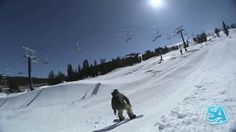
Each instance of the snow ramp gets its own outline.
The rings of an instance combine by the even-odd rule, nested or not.
[[[100,88],[102,88],[102,84],[100,83],[86,83],[88,84],[75,83],[71,82],[73,83],[62,84],[54,86],[49,86],[45,88],[43,88],[27,93],[18,95],[11,97],[0,98],[0,110],[13,109],[19,109],[29,107],[37,107],[48,106],[66,103],[67,102],[71,102],[75,101],[84,100],[93,96],[97,95],[99,92]]]

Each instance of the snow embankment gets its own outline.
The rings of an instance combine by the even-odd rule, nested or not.
[[[235,37],[225,37],[219,38],[213,42],[208,44],[202,48],[210,49],[205,56],[206,62],[201,69],[201,72],[198,77],[202,80],[195,86],[194,90],[191,95],[187,97],[180,103],[176,106],[167,114],[162,116],[160,121],[156,125],[155,129],[153,130],[160,131],[209,131],[232,132],[236,132],[236,124],[232,122],[236,119],[236,95],[235,97],[236,89],[236,61],[234,61],[236,56],[236,48],[235,41],[236,43],[236,38],[235,32],[233,32]],[[218,125],[211,125],[207,120],[207,108],[212,105],[219,105],[224,107],[226,114],[228,118],[228,122],[224,124]]]

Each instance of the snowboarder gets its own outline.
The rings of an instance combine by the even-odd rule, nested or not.
[[[119,121],[121,121],[125,119],[125,117],[123,115],[123,110],[126,110],[128,115],[129,115],[129,118],[132,119],[136,118],[136,117],[135,113],[134,115],[132,111],[130,102],[128,98],[117,90],[116,88],[111,94],[112,94],[112,98],[111,102],[112,108],[114,112],[115,116],[117,112],[118,109],[118,113]]]

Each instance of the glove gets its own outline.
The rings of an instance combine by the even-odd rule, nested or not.
[[[114,110],[114,115],[116,115],[116,110]]]

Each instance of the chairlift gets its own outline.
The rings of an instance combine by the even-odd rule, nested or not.
[[[154,42],[155,41],[162,36],[157,29],[156,34],[156,35],[151,36],[153,37],[152,41]]]
[[[127,29],[127,33],[126,37],[127,37],[125,41],[125,42],[129,42],[132,38],[132,37]]]

